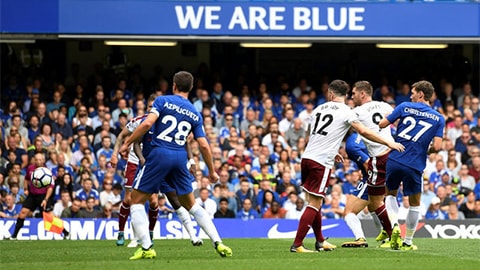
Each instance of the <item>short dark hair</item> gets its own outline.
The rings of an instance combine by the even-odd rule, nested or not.
[[[181,92],[186,92],[186,93],[190,92],[193,87],[193,83],[194,79],[192,74],[186,71],[182,71],[178,72],[174,75],[173,80],[174,84],[176,84],[176,88]]]
[[[221,197],[219,201],[219,203],[224,202],[226,202],[228,205],[229,202],[227,198],[225,197]]]
[[[337,96],[346,96],[347,93],[349,89],[349,86],[345,81],[341,80],[333,80],[329,85],[328,89],[334,93],[336,97]]]
[[[423,92],[424,96],[424,98],[426,101],[430,100],[433,95],[434,91],[435,91],[433,85],[428,81],[423,80],[418,82],[417,82],[412,85],[412,90],[414,87],[416,91],[419,92]]]
[[[123,188],[121,184],[120,183],[116,183],[113,185],[113,189],[116,190],[123,190]]]
[[[366,93],[367,95],[372,96],[373,94],[373,88],[371,84],[367,81],[359,81],[354,84],[354,88],[356,88],[360,91],[362,91]]]

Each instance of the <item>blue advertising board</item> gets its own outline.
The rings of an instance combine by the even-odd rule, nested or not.
[[[261,219],[244,221],[239,219],[213,219],[220,235],[224,238],[239,238],[294,239],[298,224],[298,220],[274,219]],[[480,219],[468,219],[466,220],[421,220],[417,227],[416,237],[455,239],[480,239]],[[64,219],[64,225],[70,231],[72,240],[117,240],[118,224],[118,219]],[[23,227],[17,236],[17,240],[58,240],[63,239],[61,235],[45,231],[43,219],[26,219]],[[178,219],[159,219],[155,227],[154,234],[154,239],[189,239],[188,234]],[[322,230],[325,237],[336,238],[354,238],[353,234],[343,219],[328,219],[322,221]],[[15,226],[16,219],[0,219],[0,241],[10,236]],[[379,234],[372,220],[362,220],[362,226],[367,238],[374,238]],[[196,236],[205,239],[209,238],[193,220]],[[133,236],[130,222],[126,222],[125,237],[130,240]],[[400,226],[403,233],[406,229],[405,224],[402,220]],[[309,230],[307,237],[314,237],[313,231]]]
[[[298,220],[272,219],[262,219],[245,221],[238,219],[216,219],[214,222],[220,234],[224,238],[294,238],[298,224]],[[65,226],[71,233],[71,238],[75,240],[112,240],[117,238],[118,226],[118,219],[64,219]],[[26,219],[23,227],[18,234],[17,239],[22,240],[45,240],[62,239],[62,236],[44,230],[44,224],[43,219]],[[182,227],[182,223],[176,219],[159,219],[155,227],[154,238],[159,239],[189,239],[187,231]],[[343,220],[325,220],[323,223],[323,231],[326,236],[345,237],[354,237]],[[0,219],[0,240],[10,236],[15,226],[16,219]],[[193,221],[197,236],[204,238],[209,238],[200,228],[195,221]],[[130,222],[127,222],[125,230],[125,238],[131,238],[133,234],[130,226]],[[306,237],[313,237],[313,231],[310,231]]]
[[[398,3],[386,2],[327,2],[303,1],[198,1],[136,0],[58,0],[51,1],[29,0],[1,0],[1,15],[0,32],[5,33],[118,35],[201,36],[214,36],[241,37],[245,36],[262,37],[440,37],[480,37],[480,3],[476,2],[461,3],[449,2],[419,3],[402,2]]]

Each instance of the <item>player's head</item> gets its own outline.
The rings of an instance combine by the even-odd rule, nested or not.
[[[424,80],[414,83],[412,86],[412,92],[411,99],[414,103],[420,100],[426,101],[429,101],[433,95],[434,93],[434,88],[432,84],[429,82]]]
[[[45,162],[45,154],[43,153],[36,153],[34,156],[34,162],[37,167],[40,167],[44,166]]]
[[[362,100],[367,99],[372,97],[373,93],[373,88],[371,84],[367,81],[359,81],[354,84],[352,91],[352,99],[355,105],[358,106],[362,104]]]
[[[332,100],[336,97],[345,97],[349,89],[349,87],[347,83],[345,81],[341,80],[335,80],[331,82],[328,88],[329,93],[330,93],[334,96],[330,98]]]
[[[147,102],[147,111],[149,112],[151,109],[153,105],[153,103],[157,96],[156,94],[152,94],[148,97]]]
[[[180,71],[175,74],[173,79],[174,89],[176,88],[179,92],[183,92],[187,93],[190,92],[193,87],[193,75],[190,73],[186,71]]]

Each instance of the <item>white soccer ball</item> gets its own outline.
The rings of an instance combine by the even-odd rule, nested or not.
[[[43,167],[37,167],[32,174],[31,180],[33,185],[38,188],[43,188],[48,186],[52,184],[53,179],[53,175],[49,168]]]

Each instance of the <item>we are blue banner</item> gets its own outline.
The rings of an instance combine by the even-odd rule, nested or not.
[[[1,0],[1,15],[0,32],[5,33],[71,34],[115,35],[212,36],[240,37],[244,36],[263,37],[449,37],[480,37],[480,3],[471,2],[467,3],[443,2],[428,3],[356,2],[276,1],[178,1],[156,0],[60,0],[49,1],[28,0]]]

